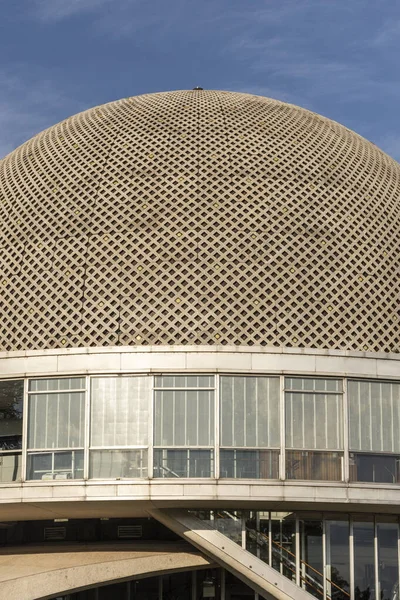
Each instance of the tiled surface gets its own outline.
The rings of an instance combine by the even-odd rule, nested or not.
[[[116,345],[250,345],[400,352],[398,267],[400,230],[399,165],[375,146],[340,125],[303,109],[265,98],[237,93],[206,91],[181,91],[146,95],[117,101],[76,115],[36,136],[0,162],[0,351]]]

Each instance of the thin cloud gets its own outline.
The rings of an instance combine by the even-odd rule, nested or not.
[[[99,10],[108,4],[117,0],[33,0],[33,4],[32,8],[34,16],[40,20],[47,22],[61,21],[62,20],[80,14]]]

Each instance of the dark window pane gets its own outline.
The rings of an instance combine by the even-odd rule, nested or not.
[[[308,592],[317,598],[322,598],[324,586],[323,579],[323,529],[322,520],[300,520],[300,537],[301,561],[300,565],[301,569],[301,578],[302,584]]]
[[[394,591],[398,585],[398,549],[397,545],[398,531],[398,526],[396,522],[388,523],[377,523],[378,552],[379,580],[380,596],[381,600],[392,600]]]
[[[261,479],[277,479],[279,476],[279,451],[275,450],[220,450],[220,474],[221,478],[238,478]]]
[[[400,479],[399,468],[400,456],[396,455],[382,455],[362,454],[350,453],[350,481],[357,481],[387,483],[399,483]]]
[[[363,523],[354,523],[353,533],[354,537],[354,572],[355,600],[375,600],[375,582],[374,559],[374,526],[372,522],[365,522]]]
[[[0,383],[0,450],[14,450],[22,448],[22,426],[23,404],[23,381],[4,381]]]
[[[209,477],[213,476],[213,452],[209,450],[199,450],[183,449],[177,450],[171,449],[154,449],[154,477],[201,477]]]
[[[293,451],[286,450],[286,475],[287,479],[314,480],[341,481],[342,477],[342,453],[336,452]]]
[[[271,519],[272,547],[272,567],[293,581],[295,581],[296,565],[296,541],[295,543],[296,522],[293,513],[279,512],[271,512]]]
[[[333,600],[349,600],[350,565],[349,550],[349,524],[346,516],[336,520],[326,520],[326,527],[327,560],[326,571],[326,575],[327,597]]]

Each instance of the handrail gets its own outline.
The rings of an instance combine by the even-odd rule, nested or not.
[[[291,561],[287,557],[285,567],[294,574],[297,572],[290,567],[296,566],[296,555],[292,552],[274,540],[271,540],[273,546],[291,556],[295,560]],[[306,572],[306,576],[300,575],[300,579],[320,593],[321,593],[321,590],[314,586],[316,585],[323,589],[323,585],[314,581]],[[323,574],[304,560],[300,558],[300,565],[305,566],[323,579],[324,578]],[[250,532],[265,539],[268,546],[270,541],[268,536],[262,532],[257,531],[246,526],[246,531]],[[350,599],[350,594],[330,579],[326,577],[326,581]],[[282,562],[286,559],[280,554],[280,559]],[[218,512],[217,515],[224,518],[222,514]],[[228,512],[230,520],[232,517]],[[258,545],[260,543],[256,540]]]
[[[280,549],[289,554],[296,560],[295,554],[277,542],[271,539],[273,545],[277,546]],[[300,564],[305,566],[323,578],[323,574],[302,559],[300,559]],[[345,590],[339,586],[334,582],[328,578],[326,578],[327,583],[328,582],[340,591],[344,593],[346,596],[350,598],[350,594]],[[246,527],[246,530],[254,532],[257,535],[259,535],[266,539],[269,544],[269,538],[262,532],[258,532]]]

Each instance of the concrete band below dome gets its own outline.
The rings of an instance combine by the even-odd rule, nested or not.
[[[268,373],[273,374],[283,374],[288,373],[317,376],[362,377],[400,379],[400,354],[358,352],[334,350],[320,350],[301,348],[229,347],[168,346],[122,348],[118,347],[96,348],[80,348],[0,353],[0,379],[39,376],[59,376],[102,373],[115,373],[220,372],[254,374]]]

